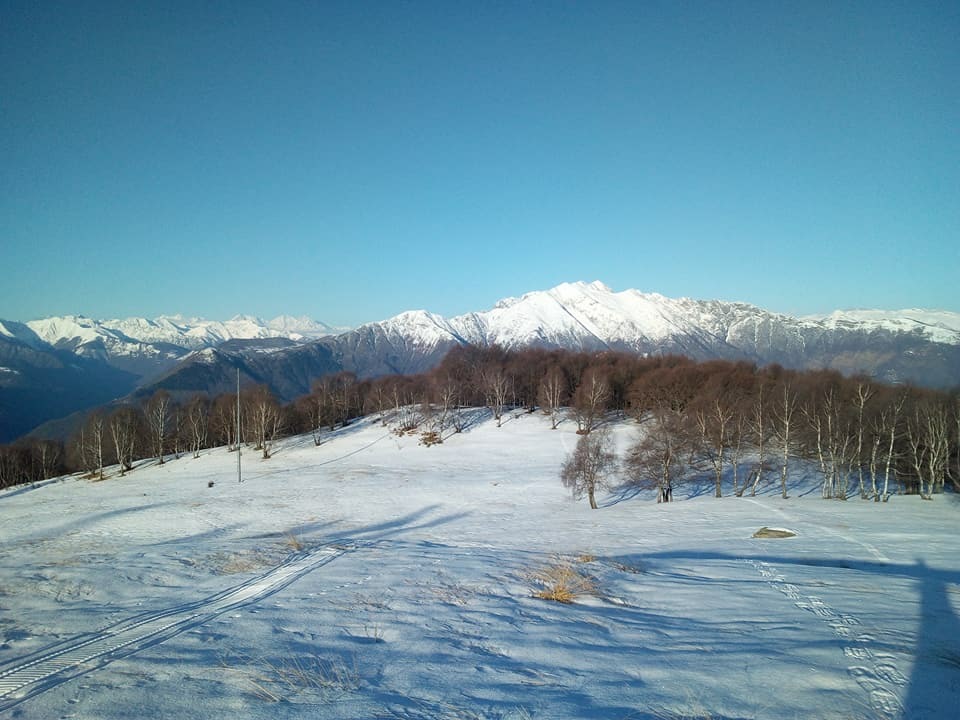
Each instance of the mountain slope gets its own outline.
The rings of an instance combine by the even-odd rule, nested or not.
[[[423,310],[405,312],[386,320],[362,326],[355,330],[259,358],[256,367],[258,381],[267,383],[286,401],[309,391],[313,380],[325,373],[348,369],[362,377],[423,372],[436,365],[453,346],[469,344],[510,348],[540,347],[588,351],[614,350],[645,354],[682,354],[699,360],[716,359],[745,360],[761,364],[777,363],[797,369],[832,368],[848,373],[864,372],[887,382],[911,382],[934,387],[950,387],[960,382],[960,313],[912,311],[835,314],[824,318],[796,318],[741,303],[668,298],[635,290],[615,292],[600,283],[577,282],[504,300],[488,311],[469,313],[449,319]],[[164,380],[164,387],[186,387],[175,370]],[[200,385],[190,385],[189,391],[204,390]]]
[[[131,391],[138,380],[137,376],[94,359],[39,344],[30,344],[6,332],[0,335],[0,442],[6,442],[26,433],[45,421],[106,403]]]
[[[80,358],[121,373],[100,378],[103,392],[136,390],[142,396],[161,386],[183,396],[198,392],[219,393],[233,388],[237,367],[247,381],[268,384],[283,401],[309,392],[314,381],[325,374],[347,369],[362,377],[423,372],[435,366],[451,348],[461,345],[559,348],[582,351],[613,350],[644,354],[682,354],[698,360],[721,358],[802,369],[833,368],[849,374],[862,372],[887,382],[909,382],[932,387],[950,387],[960,384],[960,313],[928,310],[881,311],[877,310],[838,311],[828,315],[796,318],[743,303],[672,298],[631,289],[617,293],[601,283],[574,282],[502,300],[489,310],[447,318],[420,309],[337,334],[330,334],[331,327],[302,318],[281,317],[269,322],[242,316],[223,322],[172,317],[100,321],[79,317],[52,318],[23,324],[0,321],[0,342],[15,346],[24,364],[28,348],[45,358]],[[20,405],[46,408],[30,417],[57,417],[55,398],[37,388],[35,401],[28,393],[17,397]],[[0,387],[4,373],[23,372],[22,367],[0,361]]]
[[[227,346],[236,353],[251,354],[276,351],[331,334],[335,329],[307,318],[279,317],[269,322],[241,315],[225,322],[164,316],[153,320],[141,318],[102,321],[80,316],[64,316],[22,323],[0,320],[0,442],[8,442],[47,421],[104,404],[126,395],[142,384],[150,384],[166,375],[194,351]],[[201,381],[201,375],[195,373],[191,384],[211,388],[220,387],[219,383]],[[72,427],[75,419],[63,427]]]

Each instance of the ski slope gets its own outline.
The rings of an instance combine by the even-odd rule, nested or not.
[[[574,422],[553,431],[542,415],[512,414],[500,429],[479,410],[468,430],[429,448],[370,417],[328,435],[318,448],[309,437],[285,440],[268,461],[249,450],[243,457],[244,483],[236,482],[236,456],[221,448],[97,482],[75,477],[0,493],[0,715],[22,718],[229,717],[260,718],[950,718],[960,704],[960,561],[954,547],[959,507],[954,496],[892,498],[888,504],[823,501],[802,474],[794,478],[790,499],[781,500],[772,487],[756,498],[713,498],[707,485],[680,488],[672,505],[658,505],[646,494],[608,493],[596,512],[571,499],[558,480],[559,466],[576,441]],[[558,565],[588,579],[594,590],[565,605],[536,598],[538,572]],[[796,538],[751,538],[763,526],[789,528]],[[637,430],[626,422],[615,429],[622,449]]]

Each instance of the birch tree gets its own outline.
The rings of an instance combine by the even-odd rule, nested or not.
[[[763,473],[766,468],[766,442],[770,434],[770,421],[766,409],[764,394],[765,386],[762,380],[758,387],[758,394],[752,406],[751,422],[750,427],[757,453],[757,461],[752,473],[753,481],[751,485],[751,496],[755,496],[762,479]]]
[[[159,464],[163,465],[170,419],[171,398],[168,392],[162,389],[157,391],[148,401],[145,408],[145,414],[152,440],[153,452]]]
[[[539,402],[545,413],[549,414],[552,429],[556,429],[560,421],[560,410],[562,406],[566,389],[566,379],[561,369],[554,364],[546,372],[540,383],[538,393]]]
[[[104,444],[106,428],[106,423],[102,412],[95,412],[89,418],[81,435],[81,452],[90,473],[100,479],[104,480]]]
[[[139,435],[138,425],[140,424],[138,413],[134,408],[126,406],[116,409],[111,415],[109,421],[109,428],[121,476],[133,468],[133,464],[136,448],[136,442]]]
[[[610,434],[607,429],[600,429],[594,432],[580,436],[575,449],[562,466],[561,479],[564,486],[570,489],[575,500],[587,495],[591,509],[597,509],[596,492],[606,484],[606,477],[615,464],[616,458]]]
[[[726,453],[731,443],[731,427],[733,423],[734,409],[727,399],[717,395],[708,407],[698,409],[696,413],[696,420],[700,438],[701,448],[713,471],[715,480],[715,497],[722,498],[722,478],[726,460]]]
[[[781,396],[773,411],[775,420],[775,432],[781,448],[780,481],[782,498],[786,500],[788,496],[787,487],[788,465],[791,450],[792,437],[791,431],[797,406],[797,396],[790,383],[786,381],[782,383]]]
[[[186,424],[188,429],[190,445],[194,458],[199,457],[201,449],[206,447],[210,412],[209,402],[203,395],[195,395],[186,409]]]
[[[855,396],[855,406],[857,415],[856,428],[856,448],[855,453],[857,469],[859,491],[861,499],[867,499],[867,495],[864,480],[864,444],[865,430],[864,411],[867,403],[875,392],[871,386],[862,381],[857,384]]]
[[[255,444],[255,450],[261,450],[263,459],[269,459],[271,455],[272,444],[279,433],[282,422],[281,408],[267,386],[259,385],[248,394],[247,410],[249,419],[249,425],[253,433]]]

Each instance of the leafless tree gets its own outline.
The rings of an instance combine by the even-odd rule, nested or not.
[[[53,473],[59,464],[63,449],[61,442],[52,440],[40,440],[35,443],[36,452],[38,456],[41,473],[41,478],[45,480],[51,477]]]
[[[135,408],[128,406],[123,406],[116,409],[111,415],[109,421],[109,428],[121,476],[133,468],[133,462],[135,458],[137,441],[140,435],[141,417],[139,413]]]
[[[215,442],[226,446],[228,452],[235,451],[239,443],[236,432],[237,414],[237,399],[234,394],[220,394],[213,400],[210,411],[209,430],[214,433]]]
[[[81,433],[80,440],[80,451],[89,474],[96,476],[99,480],[104,480],[104,439],[106,428],[106,423],[102,412],[94,412],[88,419]]]
[[[945,405],[934,398],[924,397],[914,403],[913,412],[907,416],[906,431],[908,456],[912,469],[919,484],[919,494],[924,499],[931,499],[934,493],[942,491],[949,457],[949,427],[948,414]]]
[[[865,406],[875,393],[874,388],[864,381],[858,381],[855,396],[856,420],[856,448],[854,452],[857,459],[856,464],[859,492],[862,499],[868,499],[864,479],[864,440],[866,431],[865,418]]]
[[[595,428],[602,416],[610,396],[609,384],[606,377],[600,370],[593,368],[588,368],[585,372],[577,389],[574,394],[574,407],[579,433],[588,434]]]
[[[258,385],[247,393],[247,414],[255,445],[255,449],[261,451],[263,459],[270,459],[273,442],[279,434],[282,424],[282,416],[281,407],[266,385]]]
[[[156,391],[147,402],[145,409],[145,414],[151,435],[154,454],[160,464],[164,464],[164,456],[169,428],[171,408],[171,398],[168,392],[162,389]]]
[[[540,383],[538,393],[539,402],[544,412],[550,416],[552,429],[556,429],[560,421],[560,412],[566,393],[566,379],[563,372],[557,365],[552,365],[547,371]]]
[[[616,456],[609,430],[605,428],[601,428],[591,433],[580,436],[575,449],[562,466],[561,479],[564,486],[570,489],[575,500],[587,495],[591,509],[597,509],[596,492],[605,485],[607,476],[616,463]]]
[[[673,409],[660,407],[654,410],[640,428],[641,436],[628,452],[625,466],[630,481],[641,487],[655,487],[657,491],[657,502],[672,502],[674,486],[683,479],[691,459],[691,434],[686,415]]]
[[[781,388],[781,396],[778,403],[773,409],[773,413],[775,421],[775,433],[781,447],[781,463],[780,474],[781,494],[784,499],[788,498],[787,486],[788,464],[791,451],[792,436],[791,431],[797,406],[797,396],[789,381],[783,381]]]
[[[874,418],[872,427],[874,438],[871,469],[873,500],[887,502],[890,496],[889,489],[889,483],[895,470],[895,463],[897,459],[897,442],[900,437],[901,429],[901,416],[907,397],[905,393],[901,393],[894,398]],[[878,491],[877,482],[878,467],[882,460],[884,466],[882,491]],[[882,450],[884,457],[879,456]]]
[[[714,473],[715,481],[715,497],[722,498],[722,478],[726,460],[726,453],[732,442],[731,431],[734,421],[735,409],[727,398],[717,395],[704,407],[700,407],[695,414],[697,426],[699,430],[701,451],[708,461]]]
[[[192,398],[186,409],[186,425],[188,429],[190,446],[192,450],[194,459],[199,457],[201,450],[206,447],[210,412],[210,405],[205,396],[198,394]]]
[[[955,490],[960,491],[960,395],[956,395],[953,400],[953,422],[952,429],[953,437],[952,441],[955,449],[954,463],[948,463],[947,473],[953,485]]]
[[[819,399],[813,398],[803,409],[803,413],[815,434],[818,463],[823,480],[821,490],[822,497],[829,499],[847,500],[848,490],[852,464],[855,460],[856,440],[846,406],[840,397],[838,389],[831,385],[826,388]]]
[[[480,371],[480,378],[487,404],[497,421],[497,427],[501,427],[503,414],[510,388],[509,378],[500,363],[495,361],[489,361]]]

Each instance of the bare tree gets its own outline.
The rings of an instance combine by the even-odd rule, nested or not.
[[[609,384],[606,377],[598,368],[588,368],[584,373],[580,383],[574,394],[574,408],[578,425],[578,433],[589,434],[596,426],[603,414],[610,396]]]
[[[162,389],[156,391],[148,401],[145,408],[145,414],[151,435],[154,454],[160,464],[164,464],[164,455],[169,429],[171,405],[171,398],[169,393]]]
[[[564,486],[570,489],[575,500],[587,495],[591,509],[597,509],[596,492],[605,485],[607,475],[615,465],[616,459],[611,436],[608,429],[602,428],[594,432],[580,436],[575,449],[562,466],[561,479]]]
[[[948,462],[947,473],[953,485],[955,490],[960,491],[960,394],[954,398],[953,405],[953,444],[955,448],[955,460],[952,464]]]
[[[766,458],[765,454],[766,442],[770,435],[770,421],[766,411],[766,402],[764,396],[765,385],[762,380],[758,387],[758,394],[753,404],[750,422],[750,427],[757,453],[757,462],[752,472],[753,481],[751,485],[751,496],[755,496],[757,490],[761,482],[766,465]]]
[[[503,415],[510,387],[508,376],[499,362],[492,360],[480,369],[480,378],[487,404],[497,421],[497,427],[501,427]]]
[[[746,487],[746,482],[742,487],[739,483],[741,461],[743,457],[746,432],[746,419],[745,414],[741,411],[735,412],[731,426],[730,441],[730,458],[733,492],[736,497],[741,497]]]
[[[194,458],[199,457],[201,449],[206,446],[210,411],[210,405],[205,396],[198,394],[192,398],[186,409],[186,424],[188,429],[190,445]]]
[[[897,441],[900,435],[900,417],[907,398],[906,393],[901,393],[892,400],[887,407],[883,408],[874,420],[873,431],[875,437],[873,455],[877,460],[875,465],[879,466],[881,445],[885,445],[885,455],[882,492],[878,492],[876,472],[871,470],[874,500],[887,502],[890,496],[889,491],[889,482],[895,470],[895,463],[897,456]]]
[[[235,394],[220,394],[213,400],[210,410],[209,430],[213,433],[215,444],[221,444],[226,446],[228,452],[234,451],[239,443],[237,436],[237,400]]]
[[[702,407],[697,410],[695,415],[700,437],[700,450],[709,462],[715,476],[715,497],[722,498],[722,476],[726,461],[725,454],[731,443],[731,428],[733,424],[734,409],[724,396],[717,395],[706,407]]]
[[[282,412],[280,406],[266,385],[258,385],[248,393],[247,402],[247,413],[255,444],[255,449],[261,451],[263,459],[271,458],[272,445],[280,431],[282,424]]]
[[[80,440],[80,452],[87,470],[91,475],[95,475],[100,480],[104,480],[104,439],[106,428],[106,423],[102,412],[94,412],[88,419],[81,433]]]
[[[121,476],[133,468],[133,463],[136,452],[137,439],[140,435],[141,416],[135,408],[128,406],[123,406],[116,409],[111,415],[109,421],[109,428],[114,447]]]
[[[856,426],[856,447],[855,451],[860,498],[867,499],[867,495],[864,480],[864,444],[865,428],[864,413],[866,404],[875,393],[875,389],[865,382],[861,381],[857,384],[855,396],[855,405],[857,413]]]
[[[782,450],[780,476],[781,494],[784,499],[788,498],[787,487],[788,464],[792,441],[791,430],[797,406],[797,396],[789,382],[785,381],[782,385],[782,396],[778,404],[774,407],[773,412],[775,420],[775,432]]]
[[[45,480],[51,477],[60,462],[63,451],[62,442],[50,440],[40,440],[35,443],[35,449],[38,456],[41,472],[41,478]]]
[[[560,412],[566,391],[566,379],[561,369],[554,364],[547,371],[540,383],[538,393],[539,402],[545,412],[550,416],[552,429],[556,429],[560,421]]]
[[[459,386],[455,379],[449,375],[431,378],[429,390],[429,399],[425,413],[425,417],[429,414],[428,430],[434,434],[435,442],[442,443],[443,439],[443,433],[447,426],[451,413],[455,412],[459,404]],[[456,428],[459,424],[454,421],[455,431],[459,432]]]
[[[911,465],[919,485],[919,494],[924,499],[931,499],[934,493],[942,491],[949,457],[949,428],[948,413],[944,404],[931,397],[926,397],[916,401],[912,413],[907,417],[906,428],[908,454]]]
[[[640,439],[630,448],[626,461],[626,471],[632,483],[642,487],[655,487],[657,491],[657,502],[672,502],[674,486],[683,479],[691,458],[691,435],[685,414],[668,408],[656,408],[642,427]]]

